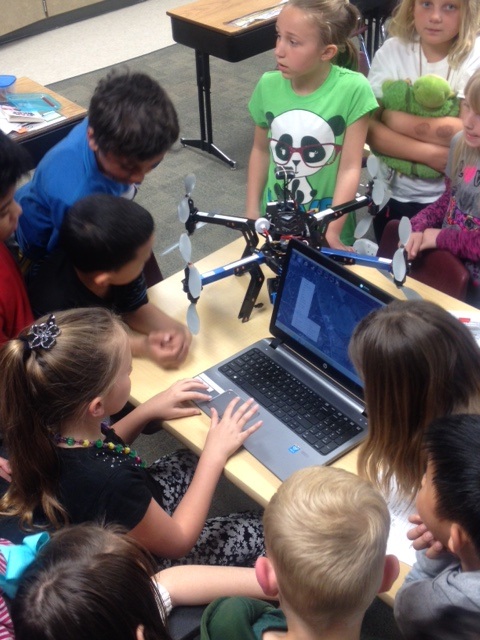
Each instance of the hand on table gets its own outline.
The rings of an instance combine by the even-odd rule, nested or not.
[[[167,331],[151,331],[146,338],[146,347],[149,358],[164,368],[176,368],[183,363],[187,355],[192,339],[190,332],[181,326]]]

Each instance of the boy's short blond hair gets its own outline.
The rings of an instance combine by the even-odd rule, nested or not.
[[[356,614],[363,614],[373,600],[381,585],[390,523],[389,511],[381,494],[369,482],[341,469],[317,466],[306,468],[295,473],[283,483],[265,510],[264,523],[267,555],[274,566],[281,597],[301,619],[311,626],[326,626]]]

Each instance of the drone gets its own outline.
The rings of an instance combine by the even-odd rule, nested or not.
[[[360,208],[367,207],[371,216],[376,215],[389,197],[374,175],[368,185],[365,193],[346,203],[320,211],[301,211],[292,196],[289,186],[295,175],[292,167],[276,167],[275,175],[278,180],[283,180],[282,198],[277,201],[268,203],[265,217],[253,220],[247,218],[199,211],[193,202],[192,195],[196,180],[193,174],[185,178],[185,195],[178,206],[178,218],[186,227],[179,240],[179,250],[186,264],[184,269],[185,277],[182,281],[183,289],[191,303],[187,311],[187,324],[193,335],[199,332],[200,324],[196,307],[203,287],[226,277],[249,274],[250,281],[238,315],[243,323],[249,320],[254,308],[258,308],[257,299],[265,280],[261,265],[267,265],[275,275],[267,280],[267,285],[270,301],[274,302],[288,243],[293,238],[298,239],[333,259],[348,265],[357,264],[377,268],[389,274],[398,288],[403,287],[410,265],[405,247],[411,232],[410,220],[404,217],[399,226],[399,247],[391,260],[384,258],[327,248],[325,238],[328,226],[332,221]],[[224,226],[241,232],[245,241],[245,248],[240,259],[202,274],[191,262],[192,248],[190,237],[198,227],[207,223]],[[367,225],[361,220],[354,235],[358,238],[365,233],[371,221],[367,218]]]

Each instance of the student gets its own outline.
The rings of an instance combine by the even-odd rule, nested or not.
[[[358,640],[364,614],[378,592],[389,589],[398,575],[398,560],[393,556],[385,556],[390,520],[388,508],[380,493],[367,482],[341,469],[316,466],[297,471],[284,482],[265,509],[264,518],[265,541],[267,556],[259,558],[256,565],[256,576],[266,596],[279,599],[281,610],[261,601],[244,598],[226,598],[215,601],[206,610],[202,618],[201,640],[237,640],[277,638],[311,640]]]
[[[417,626],[432,624],[451,605],[478,614],[480,609],[480,415],[464,415],[460,414],[441,418],[433,422],[426,431],[424,441],[427,463],[426,472],[416,500],[416,505],[419,516],[432,535],[443,544],[445,551],[434,559],[428,559],[425,550],[417,552],[417,560],[395,599],[395,617],[402,632],[409,636]]]
[[[450,148],[445,181],[445,191],[439,199],[424,209],[412,219],[412,233],[406,247],[410,259],[414,259],[422,251],[434,248],[445,249],[463,260],[470,273],[471,279],[468,295],[468,301],[476,306],[480,306],[480,197],[479,193],[480,175],[480,68],[470,78],[465,88],[465,99],[462,106],[461,116],[463,131],[454,137]]]
[[[164,367],[174,367],[182,363],[187,355],[192,336],[187,329],[148,301],[145,279],[142,270],[151,253],[154,239],[154,221],[149,212],[135,202],[107,194],[97,194],[83,198],[75,203],[66,214],[60,230],[59,245],[38,267],[35,273],[28,280],[28,291],[35,317],[60,310],[82,307],[104,306],[119,314],[130,328],[143,335],[129,335],[133,356],[148,357]]]
[[[346,0],[289,0],[277,18],[276,70],[263,75],[255,89],[248,107],[255,124],[254,140],[248,168],[246,210],[248,218],[255,219],[265,214],[267,202],[281,199],[283,182],[275,177],[275,166],[290,167],[296,173],[291,185],[295,200],[302,210],[317,209],[321,210],[331,205],[338,205],[354,199],[359,184],[362,158],[368,123],[368,115],[377,105],[367,80],[360,74],[340,67],[335,64],[337,55],[354,48],[348,39],[357,26],[359,14],[355,6]],[[329,225],[326,238],[332,248],[346,249],[343,243],[353,244],[353,227],[340,236],[345,221],[343,217]]]
[[[13,602],[11,609],[17,640],[82,640],[87,636],[93,639],[132,640],[169,638],[165,626],[166,616],[179,604],[206,604],[219,595],[262,594],[252,568],[205,566],[192,565],[171,567],[156,574],[156,563],[147,551],[119,527],[83,524],[65,527],[50,537],[45,533],[26,537],[21,545],[3,547],[7,541],[0,540],[0,584],[7,571],[9,576],[4,586]],[[13,640],[13,624],[6,608],[5,620],[0,617],[0,638]],[[11,562],[16,571],[9,571]],[[3,554],[5,549],[7,562]]]
[[[164,606],[156,582],[151,579],[156,570],[153,558],[135,541],[110,529],[92,525],[80,525],[75,527],[67,527],[53,535],[21,575],[11,607],[11,614],[16,640],[79,640],[86,638],[93,640],[170,640],[166,627]]]
[[[89,106],[88,118],[74,128],[70,134],[49,151],[39,164],[31,181],[18,190],[16,197],[24,212],[16,236],[22,255],[35,262],[57,246],[59,232],[66,210],[82,197],[96,193],[104,193],[131,198],[135,195],[136,185],[142,183],[145,175],[158,165],[180,134],[176,111],[169,97],[155,80],[140,72],[112,71],[98,83]]]
[[[5,243],[15,232],[22,209],[13,199],[17,181],[30,169],[31,161],[22,147],[0,132],[0,344],[18,335],[21,330],[32,323],[33,317],[22,276],[12,256]]]
[[[463,90],[469,77],[480,64],[480,39],[477,35],[480,22],[480,4],[475,0],[454,0],[450,3],[443,0],[401,0],[387,28],[391,36],[376,53],[368,77],[381,108],[382,94],[382,85],[385,80],[409,80],[413,82],[423,75],[434,74],[446,79],[457,96],[463,99]],[[463,127],[458,117],[428,118],[399,112],[379,109],[370,122],[367,141],[373,150],[381,154],[424,164],[442,173],[446,170],[449,145],[452,138]],[[374,218],[374,227],[378,242],[385,226],[390,219],[410,218],[441,195],[443,188],[443,179],[423,179],[394,172],[382,163],[380,171],[381,175],[389,184],[392,196],[384,210]]]
[[[425,467],[425,457],[421,444],[426,427],[434,418],[459,412],[480,413],[480,350],[468,328],[449,313],[432,302],[420,301],[395,301],[373,312],[360,321],[353,333],[349,349],[351,359],[363,381],[369,428],[367,438],[361,447],[358,459],[358,470],[387,493],[395,489],[401,497],[412,502],[420,486]]]
[[[169,419],[198,415],[200,411],[190,403],[210,399],[202,382],[190,379],[181,380],[136,408],[111,428],[101,422],[121,410],[127,401],[130,391],[131,354],[124,325],[105,308],[67,310],[40,320],[17,339],[6,343],[0,351],[0,369],[3,373],[0,391],[0,422],[5,428],[5,438],[12,470],[12,481],[0,502],[0,509],[4,514],[18,516],[24,525],[31,525],[42,513],[53,528],[68,523],[102,521],[120,524],[152,553],[163,559],[166,567],[175,559],[182,563],[247,565],[263,552],[263,533],[259,514],[234,514],[205,522],[215,488],[227,460],[260,425],[261,421],[242,431],[259,407],[250,400],[238,406],[238,398],[229,404],[221,420],[215,411],[200,459],[188,451],[179,451],[164,457],[146,469],[131,445],[146,424],[154,418]]]

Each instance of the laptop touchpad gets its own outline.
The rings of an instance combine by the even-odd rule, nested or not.
[[[236,407],[240,406],[245,400],[245,398],[236,393],[232,390],[226,390],[226,391],[218,395],[208,402],[197,403],[200,409],[210,416],[212,407],[216,409],[221,419],[229,403],[236,398],[241,397],[236,406]],[[247,423],[244,428],[247,428],[259,420],[260,416],[258,410]]]

